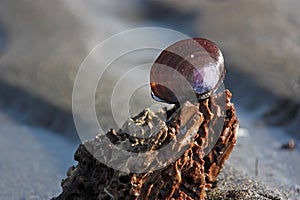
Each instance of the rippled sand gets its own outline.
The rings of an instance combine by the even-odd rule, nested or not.
[[[280,133],[273,138],[273,131],[267,127],[262,138],[267,139],[271,137],[276,146],[270,144],[268,152],[274,148],[274,156],[289,157],[288,153],[278,153],[277,145],[296,134],[300,124],[299,96],[300,92],[300,46],[300,23],[299,2],[295,0],[282,1],[278,0],[256,1],[199,1],[188,0],[183,4],[179,1],[130,1],[91,1],[87,3],[70,0],[41,1],[29,0],[16,3],[8,0],[2,0],[0,8],[0,97],[1,109],[15,121],[45,127],[68,135],[73,138],[77,137],[74,128],[71,110],[71,99],[73,83],[78,69],[82,61],[90,50],[97,44],[112,35],[121,31],[140,26],[163,26],[180,30],[191,35],[208,38],[218,43],[224,54],[228,73],[226,84],[232,91],[234,95],[234,102],[245,109],[249,109],[255,112],[258,122],[265,113],[271,113],[262,124],[269,122],[273,125],[280,125]],[[246,150],[240,148],[242,153],[235,151],[230,161],[239,169],[248,168],[244,163],[237,161],[248,156],[245,152],[255,139],[241,139],[240,143]],[[279,184],[287,184],[283,188],[290,184],[297,189],[296,183],[299,174],[294,175],[281,173],[288,178]],[[255,132],[255,124],[247,122],[248,118],[243,116],[241,124],[251,132]],[[106,112],[102,102],[107,101],[105,96],[99,96],[96,102],[101,114]],[[262,161],[265,154],[257,153],[248,158],[252,160],[257,157]],[[269,175],[261,174],[263,182],[270,183]],[[280,164],[277,171],[291,169]],[[264,143],[257,143],[258,147],[262,152],[265,147]],[[270,165],[259,161],[264,168],[261,173]],[[268,160],[275,165],[276,159],[271,156]],[[245,172],[249,174],[253,173],[252,166]],[[296,155],[293,163],[299,162]],[[240,114],[247,115],[248,110]],[[256,133],[254,138],[260,140]],[[297,154],[298,150],[292,153]]]

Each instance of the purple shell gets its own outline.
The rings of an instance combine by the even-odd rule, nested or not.
[[[150,77],[150,82],[152,93],[152,97],[156,100],[168,103],[177,103],[181,99],[189,100],[189,96],[186,94],[187,88],[186,82],[190,84],[189,87],[193,89],[198,101],[206,98],[218,88],[223,81],[226,73],[226,70],[224,66],[224,60],[220,49],[212,42],[206,39],[198,38],[188,39],[177,42],[164,50],[159,56],[151,68]]]

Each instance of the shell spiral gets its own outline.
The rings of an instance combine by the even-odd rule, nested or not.
[[[152,94],[152,96],[155,100],[172,104],[179,102],[179,99],[189,100],[189,96],[185,94],[187,89],[186,82],[194,92],[198,101],[205,99],[211,95],[215,91],[216,91],[225,78],[226,70],[224,66],[224,61],[221,50],[212,41],[201,38],[194,38],[179,41],[163,50],[154,63],[151,68],[150,75],[150,83]]]

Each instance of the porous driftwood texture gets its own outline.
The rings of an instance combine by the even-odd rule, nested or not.
[[[147,109],[142,112],[137,116],[126,122],[121,131],[110,130],[106,135],[99,135],[91,141],[88,141],[78,147],[74,157],[78,163],[77,167],[71,166],[67,173],[67,178],[63,180],[61,185],[63,190],[61,194],[53,200],[72,199],[143,199],[205,199],[205,191],[213,186],[224,163],[229,156],[236,142],[236,134],[238,126],[238,122],[235,112],[234,105],[230,102],[231,94],[227,89],[225,92],[211,97],[195,105],[186,102],[181,108],[176,108],[163,112],[154,113]],[[127,148],[134,152],[150,152],[160,148],[173,140],[178,140],[170,149],[176,151],[184,150],[179,158],[173,162],[157,170],[152,170],[153,163],[158,164],[162,155],[157,155],[155,159],[149,159],[149,163],[141,163],[141,167],[146,167],[148,171],[141,173],[125,173],[111,168],[95,159],[94,155],[103,154],[109,162],[114,162],[118,164],[112,152],[99,152],[99,145],[108,140],[112,143]],[[139,138],[131,134],[127,134],[125,130],[129,130],[133,122],[137,126],[160,130],[158,134],[148,138]],[[167,114],[167,122],[161,122],[160,114]],[[186,134],[180,134],[184,129]],[[227,107],[222,110],[221,105]],[[218,129],[220,123],[223,125]],[[186,139],[192,136],[191,140]],[[211,142],[215,139],[218,142]]]

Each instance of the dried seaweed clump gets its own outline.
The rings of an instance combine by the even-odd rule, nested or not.
[[[187,103],[180,109],[174,108],[165,112],[154,113],[149,110],[144,111],[127,122],[122,129],[118,131],[112,130],[105,135],[100,135],[91,141],[81,144],[75,154],[75,159],[79,164],[75,167],[71,167],[67,174],[68,177],[62,181],[63,192],[54,200],[67,199],[159,199],[205,199],[205,190],[211,188],[216,181],[218,175],[224,163],[229,156],[236,142],[236,134],[238,122],[233,104],[230,102],[231,94],[227,89],[225,93],[219,94],[199,103],[198,105],[194,105]],[[178,140],[169,148],[178,152],[182,151],[179,158],[165,166],[160,166],[159,170],[153,170],[153,166],[157,166],[164,155],[158,155],[137,167],[142,167],[147,168],[147,172],[141,173],[124,173],[125,169],[121,171],[113,169],[98,161],[93,155],[96,154],[105,156],[108,161],[118,164],[118,160],[114,158],[113,152],[107,151],[99,151],[99,145],[107,140],[133,152],[149,152],[157,150],[165,146],[171,141]],[[140,134],[148,136],[143,139],[133,134],[127,134],[128,131],[132,132],[132,123],[140,127],[144,130]],[[167,121],[162,121],[159,115],[167,114]],[[222,111],[221,106],[223,103],[227,110]],[[128,161],[128,169],[132,169],[133,166],[129,166],[132,162]],[[159,133],[151,136],[152,132],[158,130]],[[184,126],[185,134],[180,134]],[[212,143],[213,139],[218,142]],[[187,140],[189,137],[191,141]]]

